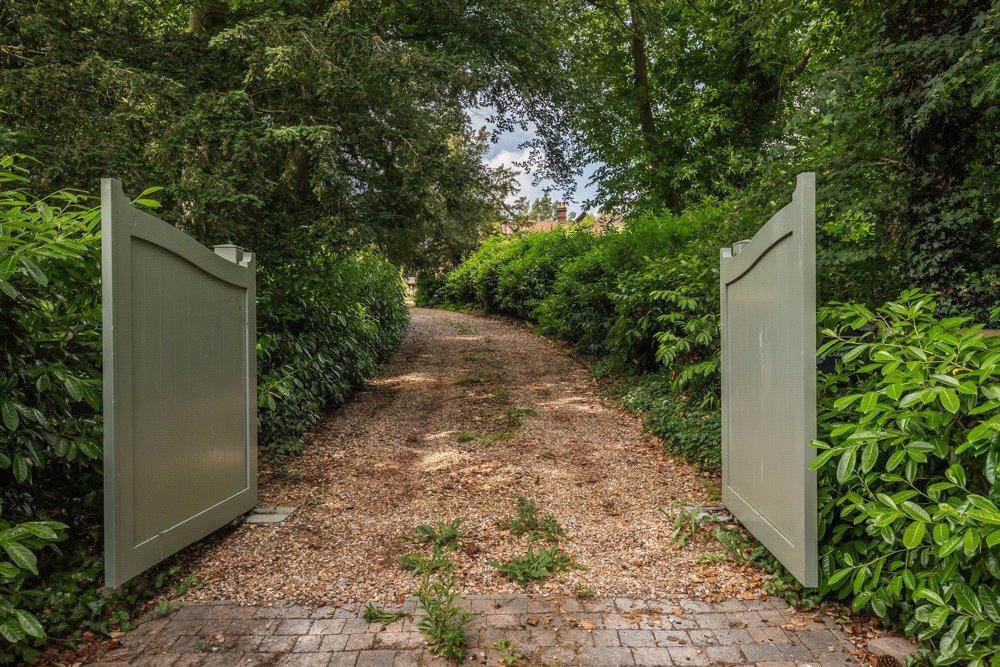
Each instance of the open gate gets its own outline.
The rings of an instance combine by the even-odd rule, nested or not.
[[[106,179],[102,181],[102,246],[105,540],[105,586],[113,588],[256,506],[257,497],[255,263],[252,255],[235,246],[217,246],[213,252],[176,228],[129,204],[118,180]]]
[[[800,173],[792,201],[771,218],[752,239],[722,249],[720,262],[722,339],[721,352],[723,503],[806,587],[818,584],[816,473],[808,468],[815,453],[811,443],[816,437],[816,292],[815,257],[815,173]]]

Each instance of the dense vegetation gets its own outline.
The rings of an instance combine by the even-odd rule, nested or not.
[[[834,372],[821,373],[818,456],[814,464],[820,471],[821,593],[850,600],[856,609],[866,608],[932,643],[938,662],[989,660],[998,653],[1000,562],[1000,486],[1000,337],[986,336],[966,317],[938,318],[934,297],[912,290],[875,311],[862,304],[835,304],[820,312],[821,337],[829,341],[819,352],[843,355]],[[622,231],[593,236],[582,226],[488,240],[453,272],[422,281],[417,302],[508,314],[537,322],[540,331],[559,337],[600,358],[598,369],[619,375],[625,405],[642,413],[648,429],[662,438],[666,447],[714,467],[720,458],[718,269],[716,250],[731,212],[720,206],[691,209],[686,215],[635,219]],[[846,337],[843,332],[873,323],[876,331],[861,337]],[[820,272],[821,284],[837,275],[827,268]]]
[[[0,162],[0,362],[0,635],[5,639],[0,658],[31,657],[47,636],[74,637],[87,630],[105,631],[110,620],[127,625],[134,592],[128,587],[111,597],[101,596],[102,570],[100,212],[95,199],[86,192],[62,190],[40,199],[31,194],[26,172],[9,157]],[[258,269],[258,319],[259,443],[265,456],[297,451],[301,432],[316,421],[322,408],[339,402],[376,368],[402,337],[407,321],[399,269],[371,249],[336,255],[317,247],[309,259],[309,267],[270,265],[264,257]],[[155,205],[148,190],[139,201]]]

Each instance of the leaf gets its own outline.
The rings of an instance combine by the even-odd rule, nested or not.
[[[855,465],[856,449],[849,449],[842,455],[838,464],[836,472],[836,478],[838,482],[842,483],[852,475]]]
[[[20,262],[27,272],[39,285],[44,286],[48,285],[48,278],[44,271],[33,262],[25,257],[21,257]]]
[[[915,521],[904,531],[903,538],[903,545],[908,549],[913,549],[920,545],[926,532],[926,524],[921,521]]]
[[[45,634],[43,627],[36,617],[24,610],[16,609],[14,613],[21,627],[27,635],[37,638],[43,638]]]
[[[861,469],[864,474],[872,470],[877,460],[879,452],[878,445],[874,442],[870,442],[863,450],[861,462]]]
[[[950,412],[954,414],[958,412],[961,404],[956,392],[952,389],[948,389],[941,391],[938,395],[939,399],[943,407]]]
[[[19,424],[19,418],[14,404],[9,401],[3,401],[0,405],[0,415],[5,426],[8,430],[13,431],[17,429]]]
[[[22,483],[26,481],[30,474],[30,468],[27,459],[19,453],[14,455],[13,464],[13,472],[15,479],[18,483]]]
[[[8,541],[1,543],[4,549],[16,565],[25,570],[37,575],[37,560],[33,552],[23,545],[17,542]]]

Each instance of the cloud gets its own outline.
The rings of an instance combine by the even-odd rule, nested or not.
[[[536,183],[533,175],[523,167],[515,163],[527,161],[531,152],[529,148],[522,148],[522,144],[535,138],[534,125],[529,123],[528,128],[517,128],[498,137],[482,160],[490,167],[507,167],[516,172],[517,191],[507,200],[512,202],[521,196],[530,200],[538,199],[548,188],[553,199],[569,199],[563,191],[555,189],[550,181],[546,180]],[[597,165],[589,165],[576,180],[576,189],[572,198],[578,204],[594,196],[597,187],[589,184],[590,177]],[[494,126],[486,120],[495,112],[491,107],[478,107],[465,110],[474,128],[485,128],[491,132]]]

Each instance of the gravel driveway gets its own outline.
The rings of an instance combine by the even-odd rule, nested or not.
[[[696,538],[680,549],[668,538],[673,528],[671,504],[717,504],[716,481],[664,452],[661,445],[642,433],[640,421],[598,395],[598,385],[562,345],[551,343],[517,322],[416,307],[404,342],[379,376],[305,435],[303,455],[262,468],[260,506],[297,506],[297,511],[282,524],[240,524],[190,549],[181,560],[204,583],[185,594],[186,601],[220,600],[252,606],[285,601],[308,605],[333,605],[370,600],[399,601],[414,589],[415,579],[397,565],[397,558],[414,549],[414,525],[462,517],[465,533],[463,550],[453,557],[461,594],[510,594],[523,590],[500,576],[489,561],[524,553],[528,541],[502,532],[497,523],[512,512],[515,491],[530,497],[543,512],[552,512],[567,531],[561,546],[583,567],[543,584],[546,592],[572,592],[586,585],[598,596],[674,597],[716,600],[759,593],[760,573],[721,558],[718,544]]]

